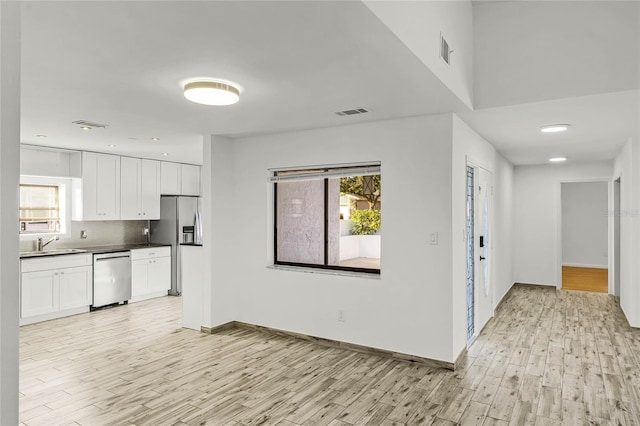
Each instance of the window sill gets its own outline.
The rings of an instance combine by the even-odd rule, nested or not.
[[[318,274],[353,277],[372,279],[376,280],[380,280],[381,274],[368,273],[364,272],[346,271],[341,270],[323,269],[317,268],[296,266],[284,265],[270,265],[266,267],[270,269],[290,271],[307,273]]]

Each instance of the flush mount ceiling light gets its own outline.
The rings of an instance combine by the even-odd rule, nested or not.
[[[563,162],[567,160],[567,158],[565,157],[553,157],[548,160],[550,162],[558,163],[559,162]]]
[[[192,81],[184,85],[184,94],[187,99],[193,102],[206,105],[223,106],[235,104],[239,99],[239,90],[230,84],[217,81]]]
[[[93,128],[89,126],[81,126],[81,129],[87,131],[91,130]]]
[[[542,126],[540,130],[543,133],[557,133],[566,131],[566,130],[571,126],[567,124],[553,124],[555,125],[550,125]]]

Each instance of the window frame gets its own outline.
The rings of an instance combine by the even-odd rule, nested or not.
[[[54,236],[58,236],[61,238],[71,238],[72,203],[73,181],[72,179],[50,177],[41,177],[21,175],[19,185],[58,186],[58,205],[60,220],[60,232],[54,232],[20,233],[20,219],[18,216],[18,230],[20,241],[34,241],[41,237]]]
[[[354,173],[349,176],[362,176],[365,174],[357,174],[358,169],[361,169],[361,173],[381,175],[380,162],[369,162],[365,163],[357,163],[342,165],[316,166],[288,168],[270,169],[271,177],[271,181],[273,184],[273,264],[276,266],[285,266],[333,271],[340,271],[369,274],[373,276],[381,276],[381,268],[374,269],[372,268],[352,267],[328,264],[329,256],[329,179],[340,177],[331,172],[337,170],[353,169]],[[299,262],[282,261],[278,260],[278,182],[290,182],[308,180],[310,175],[314,179],[320,179],[324,181],[323,230],[323,245],[324,251],[323,264],[318,264]],[[283,173],[287,174],[293,172],[300,172],[298,180],[294,177],[282,179],[277,173]],[[377,171],[377,173],[369,173],[372,169]],[[304,171],[311,171],[306,175]],[[317,177],[325,175],[325,177]]]

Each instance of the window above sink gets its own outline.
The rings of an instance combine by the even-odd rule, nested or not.
[[[65,238],[70,236],[71,206],[71,193],[72,183],[71,179],[50,177],[39,177],[22,175],[20,183],[19,232],[21,241],[35,240],[40,237],[44,238],[54,236]]]

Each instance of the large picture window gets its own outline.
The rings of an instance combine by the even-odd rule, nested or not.
[[[274,242],[275,264],[374,273],[380,273],[381,179],[379,163],[284,169],[273,171],[275,219]]]

